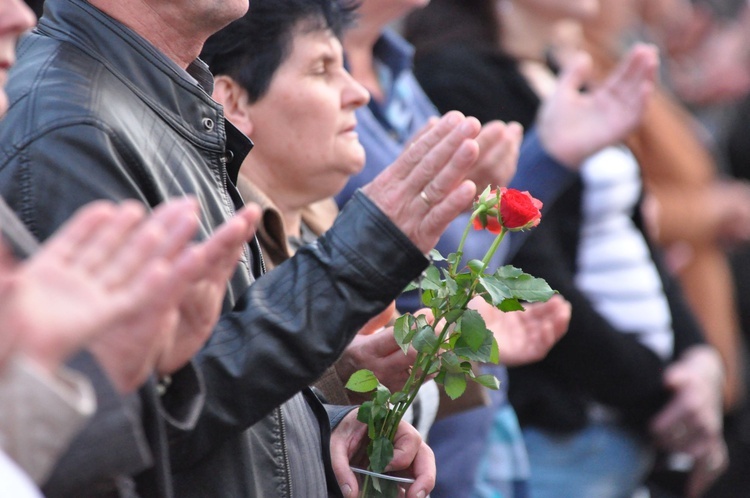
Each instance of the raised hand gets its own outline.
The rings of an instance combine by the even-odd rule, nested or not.
[[[18,262],[4,246],[0,258],[0,319],[6,329],[21,333],[20,349],[43,367],[53,372],[71,354],[98,336],[105,335],[168,290],[168,264],[155,252],[160,240],[171,238],[174,244],[186,245],[197,228],[195,201],[183,200],[166,205],[145,221],[146,213],[140,203],[126,202],[118,206],[105,202],[97,202],[84,207],[34,254],[23,262]],[[151,345],[157,338],[149,337],[146,344]],[[170,228],[164,225],[166,219],[172,224]]]
[[[565,68],[554,91],[541,107],[537,122],[538,133],[543,146],[556,160],[576,170],[585,158],[605,147],[621,141],[635,128],[640,121],[653,89],[658,65],[658,53],[652,45],[639,44],[632,49],[615,70],[602,84],[590,87],[588,91],[581,91],[582,87],[593,84],[590,80],[591,60],[587,54],[580,53]]]
[[[165,375],[172,373],[184,366],[203,345],[210,335],[219,317],[228,279],[236,269],[241,252],[253,235],[260,217],[260,208],[256,205],[248,205],[215,231],[209,239],[190,248],[178,261],[173,287],[185,289],[183,293],[178,296],[175,339],[173,347],[162,352],[157,367],[158,374]]]
[[[505,313],[489,305],[482,298],[475,298],[469,305],[481,313],[488,329],[492,331],[498,343],[500,362],[507,366],[518,366],[539,361],[544,358],[555,343],[564,335],[567,330],[571,314],[571,304],[560,295],[556,295],[546,302],[524,304],[526,311],[511,312]]]
[[[479,154],[476,138],[481,128],[477,119],[464,117],[461,113],[453,111],[447,114],[425,132],[402,153],[397,160],[362,190],[422,252],[427,253],[433,248],[449,223],[469,206],[476,192],[476,186],[470,181],[465,180],[470,173]]]
[[[520,146],[523,138],[523,129],[520,124],[513,122],[507,124],[501,121],[491,121],[484,124],[476,140],[479,146],[479,156],[474,170],[469,177],[478,187],[481,192],[488,184],[494,187],[506,187],[515,174]]]

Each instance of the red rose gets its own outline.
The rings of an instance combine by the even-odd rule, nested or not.
[[[480,214],[474,219],[473,224],[474,229],[479,230],[487,229],[490,232],[494,234],[498,234],[502,231],[502,226],[499,221],[496,213],[489,213],[485,212]]]
[[[539,224],[541,217],[542,202],[532,197],[528,191],[523,192],[513,189],[502,188],[500,191],[500,218],[504,227],[509,230],[516,231],[534,227]]]

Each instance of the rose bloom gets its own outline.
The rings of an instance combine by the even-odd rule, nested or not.
[[[500,212],[500,217],[503,225],[507,230],[516,231],[535,227],[540,223],[541,215],[542,202],[535,198],[527,191],[522,192],[514,189],[506,189],[501,189]]]
[[[493,203],[489,209],[475,218],[473,224],[474,228],[478,230],[485,229],[495,234],[499,234],[503,228],[510,231],[517,231],[535,227],[540,223],[542,202],[532,197],[528,191],[523,192],[513,189],[501,188],[499,192],[499,203]],[[498,195],[494,189],[490,194],[489,199],[494,200]]]

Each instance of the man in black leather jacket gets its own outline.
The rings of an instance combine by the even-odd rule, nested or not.
[[[243,431],[322,373],[369,317],[382,310],[427,264],[425,256],[449,221],[468,205],[476,190],[463,179],[476,159],[478,123],[453,112],[442,119],[380,177],[360,191],[327,234],[270,275],[252,283],[264,270],[256,242],[252,241],[228,287],[214,284],[214,292],[226,292],[222,317],[195,362],[175,375],[165,394],[159,396],[153,382],[141,390],[141,396],[116,407],[102,406],[96,420],[75,442],[44,490],[50,496],[172,496],[170,457],[175,470],[205,475],[203,496],[245,496],[252,483],[243,466],[249,450]],[[78,207],[94,199],[136,199],[152,207],[172,196],[192,194],[200,199],[202,238],[243,204],[234,186],[238,167],[252,143],[224,120],[221,108],[210,97],[211,75],[196,57],[207,36],[247,11],[248,0],[221,1],[48,0],[38,27],[19,47],[19,60],[7,85],[11,106],[0,128],[0,193],[37,237],[43,240]],[[332,428],[343,418],[330,439],[335,479],[344,491],[357,488],[346,462],[364,432],[349,412],[330,413]],[[409,496],[426,495],[434,481],[434,465],[429,449],[406,427],[402,428],[402,457],[393,463],[396,468],[413,465],[417,481]],[[198,300],[181,310],[181,329],[190,331],[210,320],[214,311]],[[139,474],[134,484],[129,475]]]

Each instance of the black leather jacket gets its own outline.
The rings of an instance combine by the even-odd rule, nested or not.
[[[211,88],[209,74],[198,60],[185,72],[136,34],[82,0],[48,0],[37,29],[19,46],[19,57],[7,87],[11,105],[0,127],[0,193],[34,235],[43,241],[82,204],[101,198],[116,199],[135,198],[152,207],[170,197],[191,194],[201,200],[202,237],[232,215],[243,203],[234,185],[239,166],[251,143],[224,119],[222,109],[205,92]],[[198,418],[189,424],[169,424],[170,460],[176,476],[191,475],[195,496],[248,497],[253,484],[243,465],[252,450],[242,432],[319,376],[335,360],[360,326],[397,296],[404,286],[426,267],[427,259],[361,192],[347,206],[332,229],[315,244],[305,248],[271,274],[253,282],[262,271],[257,243],[251,243],[229,285],[221,320],[195,363],[205,383],[206,400]],[[150,441],[158,465],[167,466],[154,448],[163,439],[152,434]],[[167,482],[148,494],[163,496],[173,494]],[[95,448],[80,449],[96,464]],[[121,469],[106,469],[113,476]],[[109,453],[122,451],[104,446]]]

